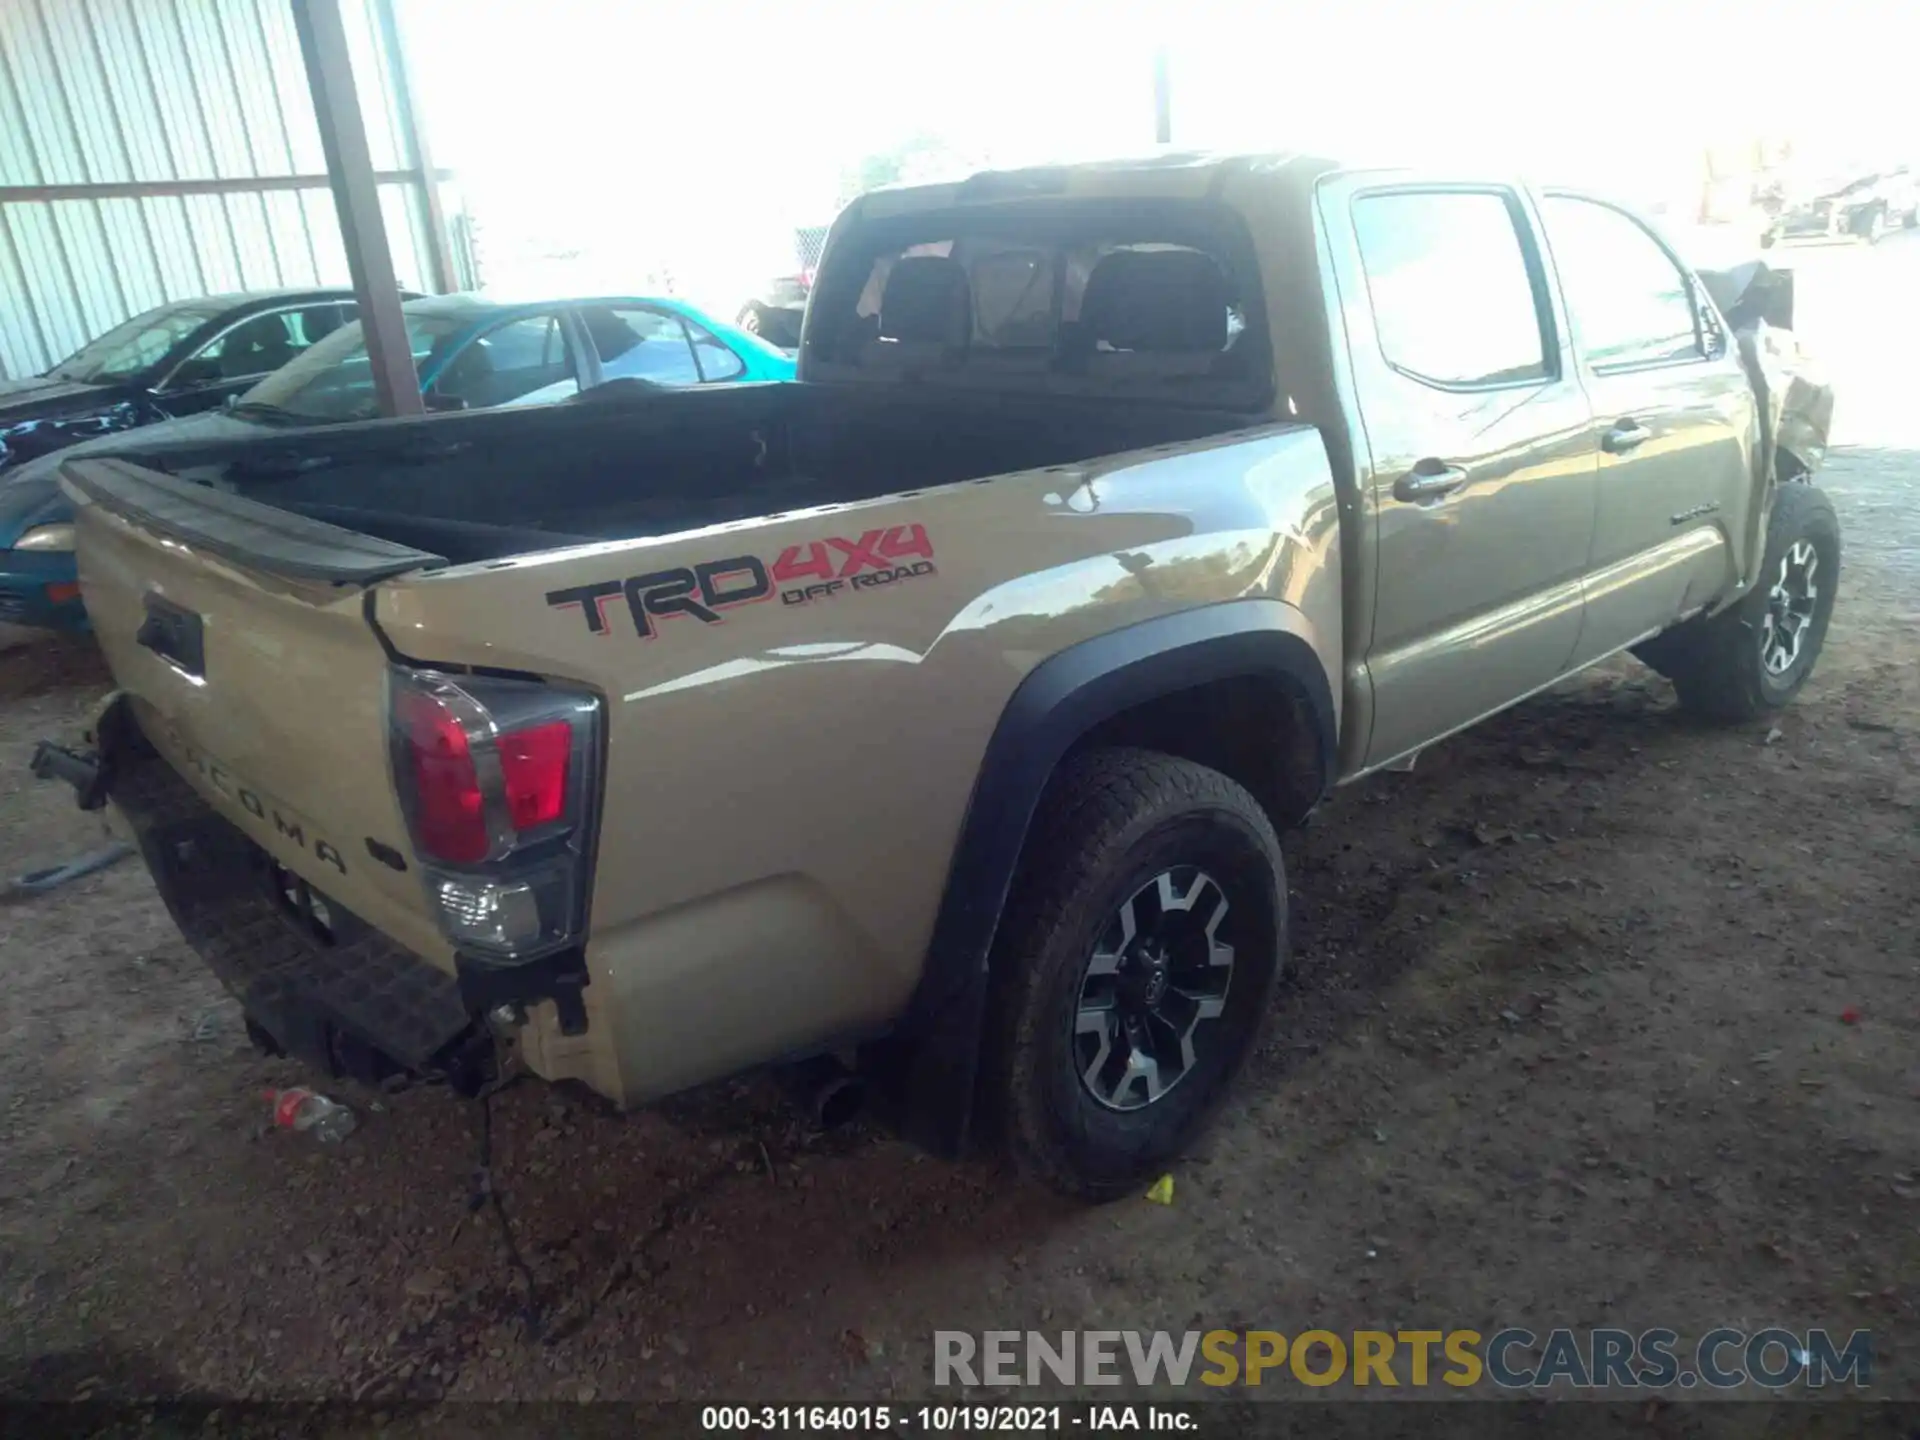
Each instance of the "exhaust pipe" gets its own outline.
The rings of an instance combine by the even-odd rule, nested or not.
[[[864,1107],[866,1096],[865,1080],[831,1055],[822,1055],[781,1069],[777,1074],[781,1085],[819,1129],[835,1129],[852,1121]]]

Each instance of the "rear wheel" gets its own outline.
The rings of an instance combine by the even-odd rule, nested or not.
[[[1253,1047],[1285,950],[1285,881],[1278,840],[1260,805],[1240,786],[1212,769],[1152,751],[1106,750],[1070,759],[1053,782],[1034,826],[995,960],[995,1023],[988,1066],[1006,1142],[1021,1169],[1064,1193],[1099,1201],[1133,1193],[1151,1181],[1202,1130]]]
[[[1727,724],[1745,721],[1781,708],[1791,700],[1812,673],[1830,621],[1840,571],[1840,536],[1832,505],[1823,492],[1802,482],[1782,485],[1776,495],[1759,576],[1747,594],[1731,608],[1708,619],[1692,621],[1640,648],[1641,657],[1672,680],[1683,706],[1702,717]]]

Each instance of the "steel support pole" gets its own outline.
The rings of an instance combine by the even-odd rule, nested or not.
[[[441,294],[460,289],[449,237],[449,232],[436,171],[431,158],[427,132],[419,114],[415,82],[394,0],[376,0],[376,8],[390,67],[398,117],[411,154],[411,164],[421,173],[420,196],[427,234],[434,289]]]
[[[1160,46],[1155,50],[1153,72],[1154,78],[1155,118],[1156,142],[1163,145],[1171,144],[1171,100],[1169,56],[1165,46]]]
[[[417,415],[425,412],[405,327],[397,282],[380,209],[378,192],[364,123],[359,106],[339,0],[292,0],[293,14],[314,104],[321,141],[368,353],[377,402],[384,415]]]

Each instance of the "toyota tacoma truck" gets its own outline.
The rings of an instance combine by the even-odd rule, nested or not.
[[[125,817],[176,923],[241,1002],[257,1041],[343,1076],[438,1075],[473,1090],[509,1066],[634,1105],[749,1068],[847,1064],[906,1132],[948,1152],[982,1139],[1067,1193],[1110,1198],[1157,1174],[1216,1109],[1253,1045],[1287,954],[1288,890],[1277,836],[1328,794],[1622,650],[1639,653],[1700,716],[1737,723],[1787,704],[1813,668],[1833,606],[1841,544],[1831,504],[1811,483],[1831,401],[1785,333],[1757,318],[1741,329],[1655,230],[1607,200],[1472,173],[1356,170],[1306,156],[1170,157],[995,173],[865,196],[833,226],[803,327],[799,384],[627,396],[611,385],[560,407],[378,421],[244,441],[170,444],[66,462],[84,596],[118,687],[82,744],[43,746],[35,763]]]

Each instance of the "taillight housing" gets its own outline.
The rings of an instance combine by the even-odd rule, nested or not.
[[[531,681],[444,673],[396,666],[389,671],[390,757],[395,784],[421,866],[427,897],[442,930],[461,953],[477,961],[505,964],[537,959],[578,941],[584,933],[599,788],[602,704],[594,694]]]

